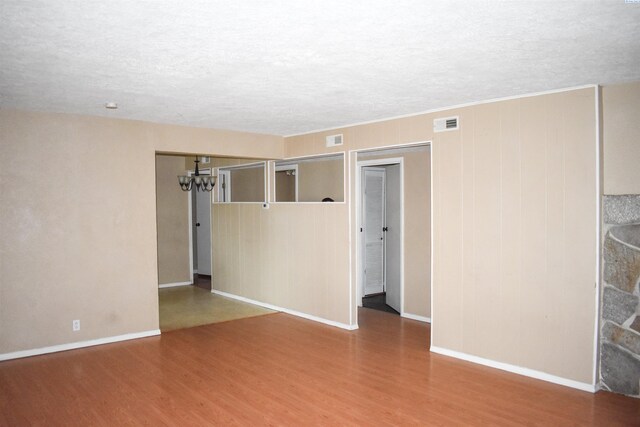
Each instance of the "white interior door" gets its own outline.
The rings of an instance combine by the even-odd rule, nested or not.
[[[197,261],[198,274],[211,275],[211,192],[203,191],[198,191],[194,189],[196,193],[196,227]]]
[[[362,225],[364,237],[363,266],[364,296],[384,292],[384,235],[383,231],[385,214],[385,168],[364,167],[362,179],[363,187],[363,199],[362,203],[363,209]]]
[[[402,213],[401,206],[401,186],[400,177],[401,169],[399,164],[386,166],[386,174],[385,178],[386,182],[385,221],[385,280],[386,304],[398,312],[402,314],[401,307],[401,218]]]

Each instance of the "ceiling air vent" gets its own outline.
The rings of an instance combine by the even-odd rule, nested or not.
[[[434,132],[439,132],[457,130],[459,129],[459,120],[458,115],[454,117],[450,117],[437,119],[434,120]]]
[[[342,145],[343,143],[343,134],[339,134],[335,135],[331,135],[326,137],[326,147],[330,147]]]

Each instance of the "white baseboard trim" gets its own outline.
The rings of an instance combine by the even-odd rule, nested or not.
[[[212,293],[222,296],[248,303],[260,306],[269,309],[282,312],[299,317],[347,330],[354,330],[358,329],[358,324],[350,325],[326,319],[316,316],[266,303],[229,293],[212,289]]]
[[[0,354],[0,361],[22,358],[33,356],[76,349],[93,346],[147,337],[160,335],[160,330],[158,329],[140,332],[102,338],[51,346],[33,349]]]
[[[431,345],[430,351],[439,354],[479,364],[521,375],[561,385],[588,392],[595,393],[598,389],[597,385],[580,382],[549,374],[544,372],[495,361],[464,353],[443,348]]]
[[[168,288],[172,287],[185,286],[192,285],[192,282],[188,281],[186,282],[177,282],[173,283],[161,284],[160,283],[159,288]]]
[[[402,313],[401,316],[406,318],[418,321],[429,323],[431,323],[431,318],[429,317],[422,316],[408,313],[404,312],[406,313]]]

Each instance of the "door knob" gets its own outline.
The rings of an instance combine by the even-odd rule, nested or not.
[[[200,225],[199,221],[197,224],[196,222],[196,226],[199,227]]]

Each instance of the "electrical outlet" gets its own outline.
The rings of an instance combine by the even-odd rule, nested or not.
[[[75,332],[80,330],[80,320],[73,320],[73,325],[72,323],[73,331]]]

